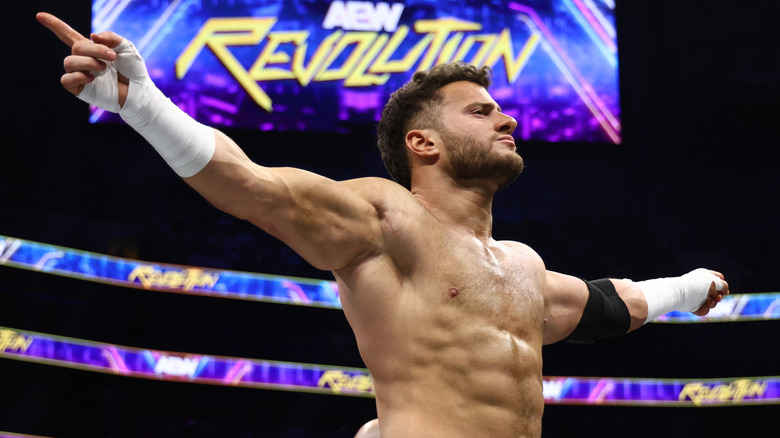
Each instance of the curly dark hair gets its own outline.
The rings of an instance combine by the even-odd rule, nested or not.
[[[383,110],[381,119],[377,127],[378,144],[385,167],[392,178],[407,189],[411,190],[411,172],[405,142],[406,133],[413,129],[434,129],[440,127],[441,119],[435,111],[442,100],[439,89],[451,83],[461,81],[469,81],[480,85],[487,89],[492,81],[492,73],[490,68],[486,66],[479,68],[460,61],[436,65],[428,72],[416,72],[410,81],[393,93]]]

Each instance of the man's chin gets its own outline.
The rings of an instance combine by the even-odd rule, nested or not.
[[[497,193],[510,185],[518,178],[520,173],[518,173],[513,176],[505,179],[496,181],[497,188],[496,191]]]
[[[468,176],[460,176],[462,181],[470,181],[471,184],[482,185],[486,183],[490,183],[496,187],[496,192],[500,191],[508,186],[517,179],[522,172],[524,168],[521,161],[520,166],[511,166],[493,167],[489,170],[480,174],[475,172]]]
[[[512,159],[505,162],[500,165],[496,166],[495,182],[497,186],[497,191],[499,191],[510,185],[521,174],[524,169],[524,160],[518,155],[514,155]]]

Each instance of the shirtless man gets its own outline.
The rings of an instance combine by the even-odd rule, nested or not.
[[[339,285],[344,311],[356,337],[361,355],[374,380],[379,425],[382,438],[540,437],[543,407],[541,346],[568,338],[586,340],[625,333],[675,308],[704,315],[729,291],[721,273],[700,269],[679,277],[642,281],[606,279],[590,282],[547,270],[540,257],[529,247],[517,242],[493,240],[491,207],[494,194],[518,175],[524,166],[512,136],[517,121],[504,114],[488,92],[489,71],[455,63],[434,68],[430,73],[419,73],[389,99],[378,129],[380,150],[394,180],[367,178],[339,182],[295,168],[267,168],[254,163],[224,134],[195,122],[163,97],[148,77],[143,61],[131,44],[111,31],[84,37],[53,16],[41,12],[37,19],[71,47],[61,82],[66,89],[83,100],[119,114],[149,141],[184,180],[217,208],[252,223],[281,240],[317,268],[332,271]]]

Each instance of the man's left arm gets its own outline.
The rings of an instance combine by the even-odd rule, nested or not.
[[[706,315],[730,291],[721,273],[700,268],[678,277],[672,277],[634,282],[628,279],[605,279],[585,281],[575,277],[550,271],[546,275],[545,302],[545,323],[544,343],[548,344],[564,340],[579,342],[591,342],[601,338],[621,335],[638,328],[664,314],[675,310],[688,311],[700,316]]]

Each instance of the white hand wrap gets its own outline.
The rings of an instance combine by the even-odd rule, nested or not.
[[[649,322],[664,314],[675,310],[679,311],[692,312],[698,310],[704,303],[708,295],[710,286],[714,282],[717,290],[722,290],[724,285],[723,281],[708,270],[703,268],[699,268],[679,277],[663,278],[636,282],[646,299],[648,308],[648,315],[645,323]]]
[[[105,70],[101,72],[90,72],[96,77],[93,81],[87,84],[79,94],[78,98],[90,104],[98,107],[110,112],[116,113],[120,111],[120,107],[118,101],[118,77],[116,68],[114,66],[114,62],[109,61]]]
[[[121,43],[113,49],[117,55],[117,60],[107,63],[107,69],[102,72],[94,72],[95,80],[85,86],[79,95],[80,99],[108,111],[116,112],[151,144],[180,177],[189,177],[199,172],[210,162],[215,150],[215,135],[212,129],[195,121],[163,95],[150,79],[143,59],[133,44],[124,38]],[[124,105],[120,110],[118,101],[117,71],[129,79],[128,95]]]

